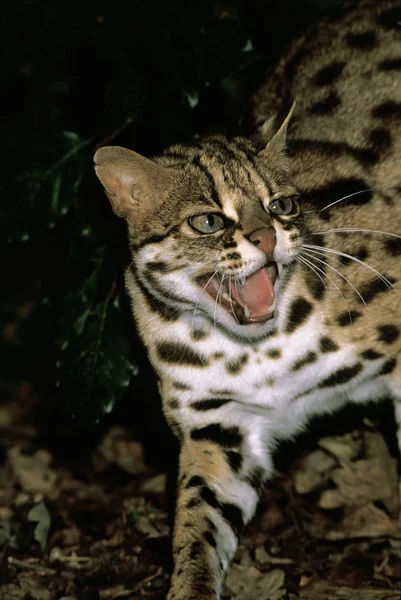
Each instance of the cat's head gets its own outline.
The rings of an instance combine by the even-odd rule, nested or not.
[[[103,147],[95,155],[96,171],[115,212],[126,219],[133,258],[132,268],[140,286],[158,300],[180,310],[204,314],[215,324],[243,338],[258,336],[269,330],[277,301],[276,295],[283,269],[294,260],[300,249],[303,220],[295,189],[292,184],[284,151],[286,130],[290,114],[277,132],[272,122],[267,123],[262,134],[270,139],[261,151],[257,142],[243,138],[208,137],[187,145],[176,145],[152,160],[120,147]]]

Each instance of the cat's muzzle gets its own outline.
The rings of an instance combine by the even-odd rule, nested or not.
[[[274,285],[278,275],[278,268],[276,262],[270,262],[247,277],[238,277],[218,273],[213,275],[202,276],[197,279],[197,283],[211,298],[215,302],[215,307],[219,307],[231,314],[232,318],[240,324],[263,323],[273,317],[275,304]]]

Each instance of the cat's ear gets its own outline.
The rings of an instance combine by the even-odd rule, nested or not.
[[[95,170],[97,175],[103,186],[112,206],[114,212],[119,216],[125,218],[129,221],[134,222],[141,218],[151,207],[156,207],[161,198],[161,192],[169,176],[166,168],[128,149],[117,146],[107,146],[99,149],[94,156]]]
[[[265,144],[264,148],[259,153],[260,156],[275,154],[284,154],[286,147],[286,142],[288,127],[290,121],[293,115],[296,104],[294,101],[284,121],[277,127],[277,118],[273,117],[264,122],[262,126],[259,129],[258,135],[260,136],[259,139],[263,139]]]

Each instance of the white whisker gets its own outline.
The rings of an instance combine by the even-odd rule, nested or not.
[[[350,286],[357,294],[361,300],[366,307],[366,303],[363,297],[359,291],[341,272],[325,261],[314,256],[316,254],[320,254],[318,255],[324,256],[325,255],[321,252],[311,250],[307,253],[306,253],[309,257],[325,265],[329,268],[331,269],[339,275],[343,280],[347,282]],[[312,256],[309,252],[313,252]]]
[[[365,189],[354,192],[343,197],[333,202],[326,206],[321,209],[313,209],[305,211],[304,210],[304,214],[311,213],[322,212],[327,209],[349,198],[359,194],[372,191],[371,187],[370,189]]]
[[[371,189],[364,189],[347,195],[331,203],[320,210],[320,212],[322,212],[327,209],[349,198],[359,194],[372,191]]]
[[[314,263],[312,261],[313,259],[316,260],[315,257],[310,257],[312,260],[306,259],[303,255],[299,255],[297,258],[303,261],[305,265],[315,272],[320,278],[325,286],[326,290],[327,288],[323,279],[318,273],[317,271],[319,271],[330,281],[341,297],[345,303],[350,317],[350,321],[352,322],[351,314],[346,300],[340,289],[334,281],[319,267]]]
[[[204,286],[200,291],[199,298],[194,307],[192,311],[193,315],[192,320],[192,327],[194,324],[194,320],[196,316],[196,313],[198,305],[202,296],[205,292],[206,288],[209,284],[215,275],[216,277],[218,272],[217,269],[216,269],[209,278]]]
[[[392,233],[379,230],[368,229],[354,228],[333,228],[335,229],[324,230],[326,231],[314,232],[307,235],[320,235],[330,233],[344,233],[353,232],[372,233],[384,235],[396,238],[401,240],[401,235],[399,235]]]
[[[239,322],[236,315],[234,308],[232,299],[231,290],[232,280],[230,276],[229,278],[228,289],[228,293],[230,301],[231,311],[236,322],[239,326]]]
[[[333,254],[341,256],[348,258],[365,267],[371,271],[385,283],[389,289],[394,289],[394,287],[390,281],[370,265],[367,263],[349,254],[336,250],[320,246],[314,245],[303,244],[303,247],[314,250],[319,250],[326,253]]]

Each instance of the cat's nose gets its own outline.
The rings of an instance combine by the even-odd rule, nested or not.
[[[259,248],[265,252],[268,257],[271,257],[276,243],[276,233],[274,227],[265,227],[253,231],[249,236],[249,240],[255,244]]]

